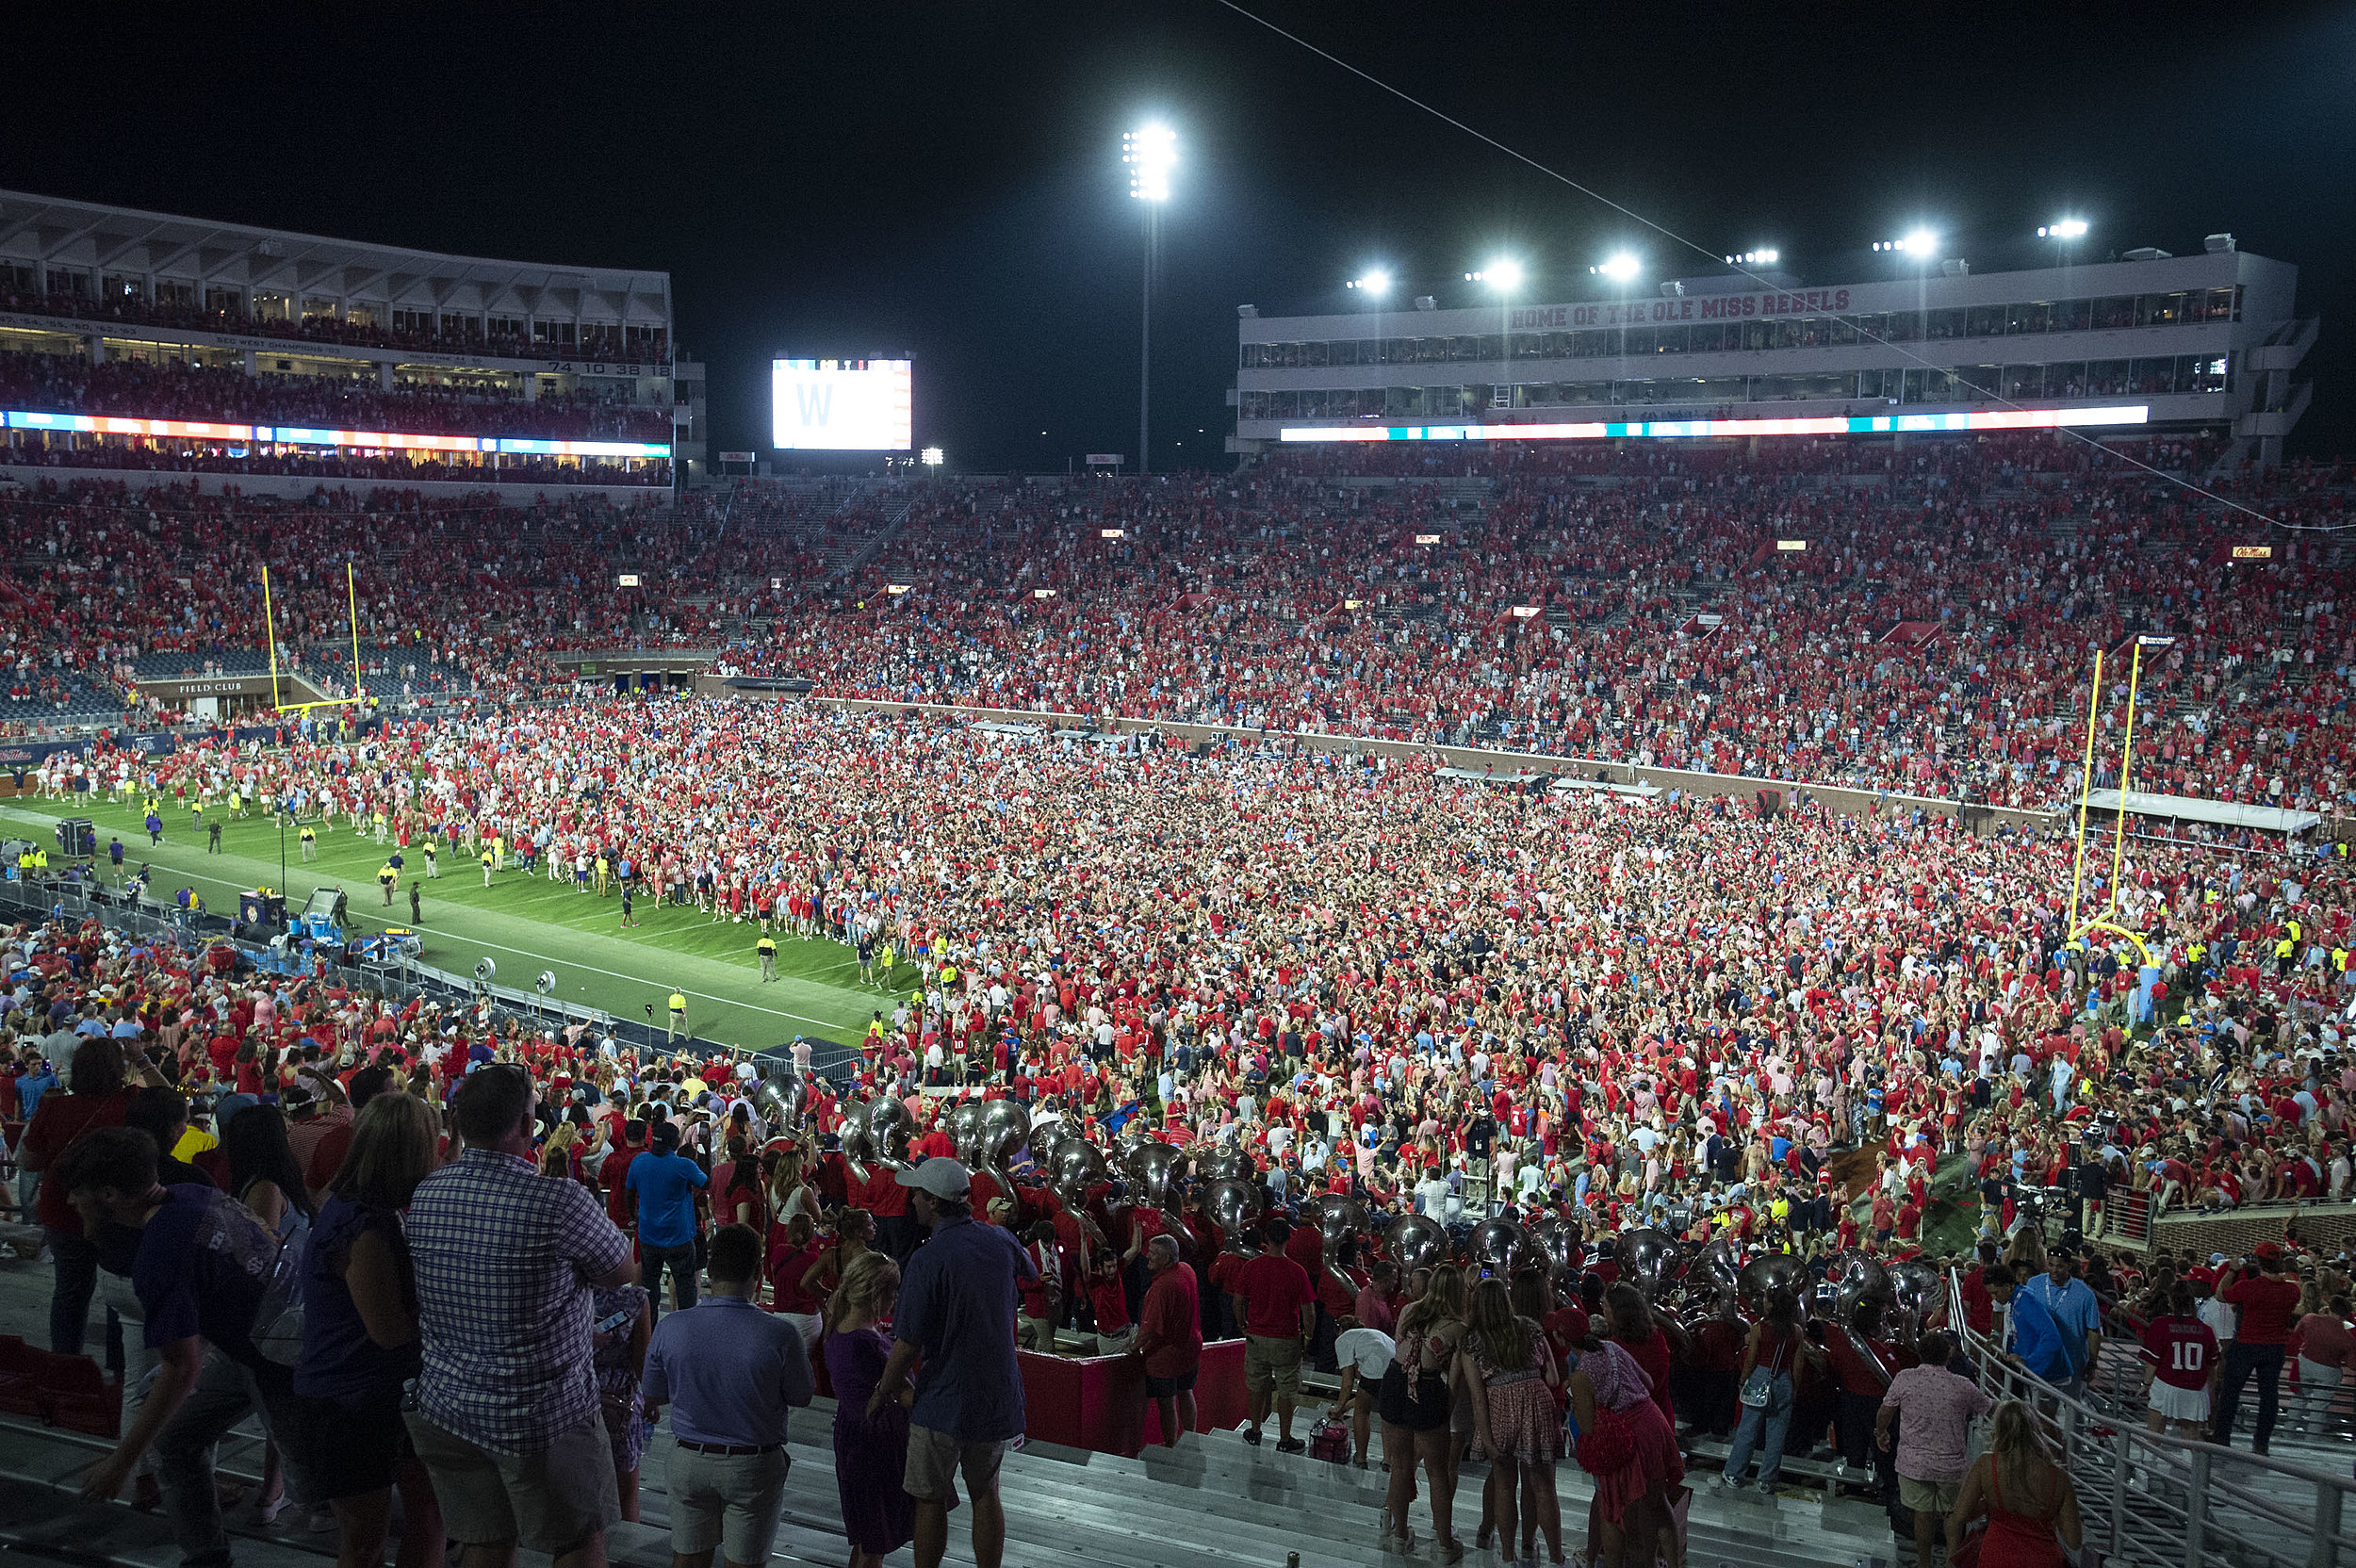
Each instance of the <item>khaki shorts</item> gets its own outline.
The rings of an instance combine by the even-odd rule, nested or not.
[[[673,1553],[681,1556],[704,1555],[718,1547],[728,1564],[765,1564],[769,1559],[779,1524],[790,1462],[783,1448],[759,1454],[728,1456],[700,1452],[680,1446],[674,1441],[666,1470]]]
[[[1270,1391],[1297,1398],[1301,1389],[1300,1367],[1303,1346],[1299,1338],[1270,1338],[1246,1335],[1245,1377],[1247,1393],[1257,1394]]]
[[[598,1535],[621,1517],[610,1443],[601,1419],[596,1416],[564,1433],[542,1452],[521,1457],[494,1453],[442,1429],[417,1413],[405,1415],[415,1452],[429,1471],[449,1537],[469,1546],[513,1541],[526,1549],[562,1555]]]
[[[1959,1496],[1961,1481],[1928,1481],[1902,1476],[1898,1478],[1900,1503],[1918,1513],[1933,1512],[1942,1517],[1952,1511]]]
[[[912,1499],[956,1507],[958,1501],[956,1480],[961,1471],[970,1496],[990,1499],[997,1494],[997,1478],[1008,1440],[964,1442],[936,1429],[911,1424],[908,1436],[903,1488]]]

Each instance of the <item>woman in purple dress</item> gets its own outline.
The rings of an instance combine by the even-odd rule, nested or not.
[[[869,1421],[865,1412],[891,1352],[891,1342],[876,1325],[891,1316],[900,1282],[899,1268],[880,1251],[868,1251],[850,1261],[826,1304],[824,1352],[836,1400],[834,1445],[841,1508],[851,1550],[850,1568],[880,1568],[883,1557],[911,1541],[913,1504],[903,1486],[912,1388]]]

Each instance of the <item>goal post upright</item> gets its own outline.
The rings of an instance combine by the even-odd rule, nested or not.
[[[352,563],[347,560],[348,603],[352,638],[353,687],[352,701],[358,703],[363,693],[356,606],[356,578]]]
[[[2092,772],[2092,761],[2102,687],[2102,651],[2098,646],[2095,655],[2082,771],[2081,796],[2068,930],[2071,940],[2078,936],[2078,921]]]
[[[365,705],[356,606],[356,573],[352,564],[347,561],[347,588],[352,652],[352,693],[346,697],[288,704],[284,702],[274,628],[274,610],[268,565],[263,564],[261,579],[265,609],[265,633],[269,655],[273,711],[281,713],[306,713],[315,709]]]
[[[2119,788],[2119,807],[2116,819],[2114,850],[2105,916],[2109,918],[2117,913],[2123,852],[2125,822],[2127,814],[2142,646],[2139,637],[2134,648]]]

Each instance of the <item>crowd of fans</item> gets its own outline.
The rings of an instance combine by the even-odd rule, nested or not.
[[[2210,503],[2146,469],[2200,473],[2215,455],[2205,441],[2141,443],[2134,463],[2107,449],[2027,435],[1890,448],[1844,443],[1431,456],[1385,451],[1292,455],[1235,476],[1146,481],[948,482],[842,493],[756,487],[699,493],[659,524],[518,552],[515,512],[466,500],[335,500],[308,511],[367,514],[358,536],[305,551],[274,535],[294,505],[46,484],[31,504],[88,524],[99,547],[62,541],[84,571],[153,582],[175,645],[250,647],[252,617],[208,617],[182,601],[219,568],[142,532],[149,511],[201,510],[255,559],[292,564],[370,548],[382,512],[433,519],[432,570],[417,539],[387,591],[401,643],[441,623],[508,646],[712,646],[726,673],[800,678],[825,694],[1455,743],[2043,808],[2076,798],[2093,655],[2105,654],[2101,732],[2123,738],[2135,638],[2149,638],[2135,688],[2136,786],[2147,791],[2339,813],[2356,787],[2337,538],[2350,490],[2339,469],[2297,468],[2226,492],[2279,527]],[[637,590],[585,568],[599,561],[646,567]],[[2272,559],[2233,561],[2233,546],[2263,536]],[[2115,776],[2117,739],[2097,749],[2098,783]],[[424,601],[464,607],[458,617],[402,609]]]
[[[316,342],[547,360],[551,358],[661,366],[672,360],[667,332],[660,328],[630,329],[594,323],[580,324],[574,341],[551,343],[511,331],[484,331],[470,319],[457,333],[397,328],[387,323],[310,312],[297,318],[249,316],[242,307],[221,308],[121,294],[103,298],[92,294],[0,287],[0,311],[87,321],[247,335],[294,342]]]
[[[782,1102],[733,1065],[645,1060],[594,1037],[372,999],[334,971],[273,977],[90,926],[16,929],[5,958],[19,1162],[57,1269],[57,1348],[77,1350],[101,1272],[160,1369],[92,1495],[122,1486],[148,1455],[188,1560],[223,1560],[211,1444],[250,1408],[280,1434],[286,1492],[332,1506],[349,1551],[381,1551],[394,1486],[419,1561],[434,1537],[571,1552],[629,1508],[654,1407],[670,1405],[674,1548],[766,1556],[789,1407],[832,1387],[844,1523],[855,1550],[937,1563],[961,1474],[980,1562],[996,1561],[996,1466],[1023,1420],[1015,1337],[1139,1354],[1165,1443],[1180,1441],[1204,1340],[1244,1334],[1252,1440],[1291,1454],[1302,1363],[1352,1366],[1391,1467],[1385,1535],[1411,1550],[1418,1469],[1436,1546],[1454,1558],[1456,1465],[1468,1446],[1490,1462],[1476,1544],[1563,1560],[1551,1475],[1568,1458],[1596,1477],[1590,1559],[1645,1561],[1675,1528],[1693,1444],[1727,1431],[1729,1485],[1836,1440],[1858,1484],[1958,1524],[2036,1456],[2004,1413],[1967,1473],[1952,1331],[2004,1328],[2014,1355],[2056,1386],[2082,1384],[2106,1337],[2200,1348],[2201,1388],[2154,1380],[2153,1415],[2230,1442],[2250,1396],[2265,1449],[2286,1379],[2309,1413],[2348,1362],[2347,1257],[2286,1238],[2240,1265],[2047,1248],[2049,1190],[2066,1184],[2078,1233],[2109,1203],[2223,1209],[2350,1198],[2349,875],[2338,856],[2143,843],[2078,891],[2144,940],[2069,940],[2072,858],[2066,840],[1966,834],[1911,809],[1842,817],[1802,798],[1771,818],[1731,800],[1531,792],[1448,780],[1418,757],[1368,762],[1283,745],[1122,757],[958,726],[751,703],[606,699],[406,723],[353,740],[90,756],[84,784],[160,809],[237,794],[403,846],[502,847],[500,874],[634,888],[776,941],[847,941],[884,992],[848,1083],[806,1080]],[[1857,1261],[1955,1260],[1964,1306],[1729,1288],[1748,1263],[1786,1259],[1804,1288]],[[257,1263],[303,1230],[303,1326],[290,1341]],[[1019,1105],[1041,1167],[954,1109],[967,1098]],[[2240,1310],[2226,1354],[2183,1323],[2179,1287]],[[1247,1186],[1146,1184],[1154,1142]],[[1694,1266],[1676,1282],[1619,1242],[1639,1227],[1685,1242]],[[1484,1257],[1483,1224],[1508,1214],[1543,1245]],[[178,1130],[190,1095],[208,1105],[219,1151]],[[1891,1407],[1904,1435],[1879,1462],[1875,1435]]]
[[[0,351],[0,407],[20,410],[357,431],[668,443],[672,433],[670,411],[581,394],[548,394],[528,400],[489,385],[461,387],[411,384],[387,391],[369,382],[304,374],[258,373],[167,361],[123,359],[93,366],[79,356]]]
[[[1450,742],[2045,808],[2073,796],[2093,652],[2108,652],[2102,723],[2123,731],[2130,638],[2163,634],[2137,691],[2141,788],[2270,805],[2337,808],[2351,785],[2345,692],[2349,658],[2329,532],[2346,514],[2347,488],[2328,475],[2294,474],[2251,496],[2282,528],[2195,503],[2184,490],[2111,454],[2041,436],[1878,449],[1824,441],[1765,449],[1533,451],[1487,457],[1453,484],[1342,485],[1333,471],[1382,470],[1383,454],[1323,454],[1217,480],[965,488],[923,506],[834,610],[781,633],[761,667],[810,678],[829,693]],[[2148,460],[2171,471],[2199,470],[2205,450],[2153,443]],[[2232,543],[2272,540],[2272,563],[2229,564]]]

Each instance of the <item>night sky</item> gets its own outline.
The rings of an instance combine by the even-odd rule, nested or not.
[[[1532,301],[1587,297],[1587,265],[1626,244],[1645,255],[1648,280],[1721,270],[1206,0],[903,4],[822,6],[222,8],[106,23],[74,7],[25,7],[12,16],[0,187],[497,258],[669,270],[681,344],[710,364],[714,449],[765,446],[768,360],[775,354],[914,356],[919,437],[968,470],[1059,468],[1088,450],[1135,451],[1141,223],[1119,158],[1121,131],[1155,115],[1177,127],[1184,157],[1165,216],[1155,317],[1155,465],[1221,467],[1238,302],[1274,312],[1348,308],[1341,280],[1387,262],[1408,292],[1470,299],[1462,273],[1502,253],[1525,261]],[[2300,371],[2318,384],[2293,452],[2355,453],[2356,11],[2346,6],[1471,7],[1266,1],[1257,12],[1719,253],[1771,245],[1810,285],[1887,276],[1869,243],[1928,221],[1981,271],[2034,258],[2036,226],[2068,214],[2092,222],[2081,259],[2145,244],[2188,253],[2213,230],[2301,268],[2299,312],[2325,316],[2322,342]]]

